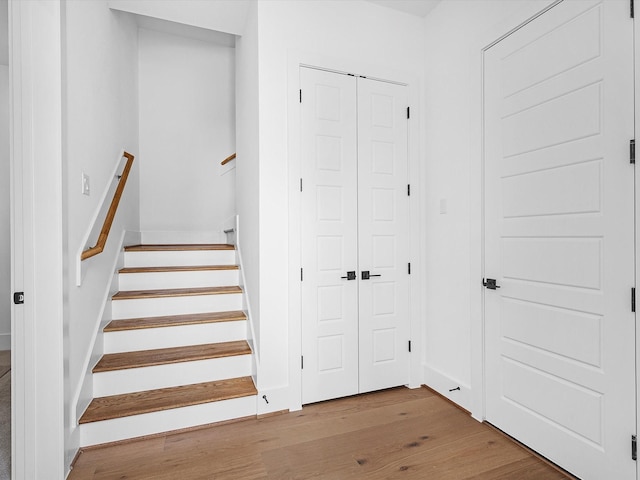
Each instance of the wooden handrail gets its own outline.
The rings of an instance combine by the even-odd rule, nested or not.
[[[82,252],[81,256],[81,260],[85,260],[94,256],[102,252],[104,249],[120,200],[123,194],[126,183],[134,160],[134,156],[124,151],[123,156],[127,158],[127,162],[120,178],[115,192],[97,241],[96,245]]]
[[[236,153],[233,153],[233,154],[224,159],[221,163],[222,166],[226,165],[228,163],[236,158]]]

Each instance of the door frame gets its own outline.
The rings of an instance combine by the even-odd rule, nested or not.
[[[29,2],[9,0],[9,30],[11,214],[11,263],[12,291],[25,291],[25,305],[12,305],[12,478],[63,479],[67,473],[65,465],[63,307],[64,290],[63,245],[64,236],[62,158],[62,4],[57,1],[38,0]]]
[[[410,363],[410,388],[417,388],[424,382],[421,368],[423,353],[422,345],[423,329],[421,320],[424,302],[421,294],[424,272],[422,261],[424,257],[424,225],[421,221],[424,199],[422,191],[424,169],[420,165],[420,84],[418,75],[369,64],[357,60],[335,58],[304,52],[290,52],[287,63],[288,171],[288,235],[289,325],[289,409],[293,411],[302,409],[301,343],[302,339],[300,271],[301,265],[301,223],[300,219],[301,205],[300,192],[301,164],[301,121],[299,95],[300,81],[299,67],[309,67],[339,73],[355,73],[373,79],[403,84],[407,85],[411,116],[409,124],[408,157],[409,178],[417,179],[412,185],[409,206],[409,238],[412,273],[410,280],[410,323],[412,342],[412,353]]]

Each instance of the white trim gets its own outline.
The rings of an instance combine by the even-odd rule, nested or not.
[[[634,76],[635,83],[634,87],[635,105],[635,127],[634,136],[636,139],[640,138],[640,75],[638,71],[640,67],[640,22],[634,20]],[[634,174],[635,200],[635,271],[636,305],[638,305],[638,299],[640,295],[637,282],[640,277],[640,236],[640,195],[638,195],[638,188],[640,185],[640,171],[636,162]],[[636,418],[635,433],[637,436],[640,431],[640,351],[640,329],[636,327]],[[640,480],[640,468],[636,468],[636,478]],[[636,309],[636,323],[638,319],[637,307]]]
[[[14,374],[12,378],[12,479],[64,479],[64,368],[63,328],[65,275],[63,265],[64,240],[65,236],[62,185],[62,96],[61,3],[43,0],[31,1],[9,0],[10,74],[11,182],[12,211],[11,226],[14,243],[12,250],[12,289],[25,291],[25,305],[12,306],[12,358]]]
[[[421,294],[423,282],[422,248],[420,241],[423,200],[421,185],[423,172],[420,166],[420,151],[421,85],[418,75],[369,64],[358,60],[333,58],[310,53],[293,51],[288,54],[287,73],[288,189],[289,193],[288,232],[289,242],[288,272],[289,286],[289,385],[290,411],[302,409],[301,390],[301,304],[300,267],[301,262],[300,184],[301,169],[300,158],[300,110],[299,96],[300,82],[299,73],[301,65],[341,73],[351,73],[398,84],[407,85],[411,119],[409,123],[409,166],[410,178],[421,179],[411,186],[410,209],[410,254],[412,267],[411,284],[411,327],[412,349],[409,387],[417,387],[423,383],[421,366],[423,329],[421,319],[422,305]]]

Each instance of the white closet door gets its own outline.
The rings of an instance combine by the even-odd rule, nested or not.
[[[631,457],[631,437],[635,432],[635,316],[631,310],[631,289],[634,285],[634,168],[629,161],[629,142],[634,133],[633,21],[629,17],[629,2],[607,1],[564,1],[489,49],[485,55],[485,273],[498,281],[499,290],[485,290],[486,419],[582,479],[636,479],[636,464]]]
[[[358,393],[358,280],[344,278],[348,271],[357,272],[357,147],[356,124],[356,82],[355,77],[306,68],[300,68],[304,99],[301,106],[302,143],[302,264],[304,268],[302,290],[302,346],[303,358],[302,381],[302,403],[309,403]]]
[[[408,150],[407,87],[363,78],[358,78],[358,210],[360,286],[359,311],[360,393],[409,383],[409,316],[408,171]],[[362,272],[369,272],[369,279],[363,278]]]

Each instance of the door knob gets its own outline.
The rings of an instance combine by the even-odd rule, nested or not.
[[[367,280],[371,278],[372,277],[381,277],[381,275],[379,274],[370,274],[370,271],[362,271],[361,274],[361,279],[363,280]]]
[[[483,286],[484,286],[488,289],[492,290],[496,290],[497,288],[501,288],[501,287],[497,285],[497,281],[495,279],[487,278],[487,280],[483,279]]]
[[[356,278],[356,272],[354,271],[348,271],[347,274],[347,276],[343,276],[340,278],[350,280],[355,280]]]

